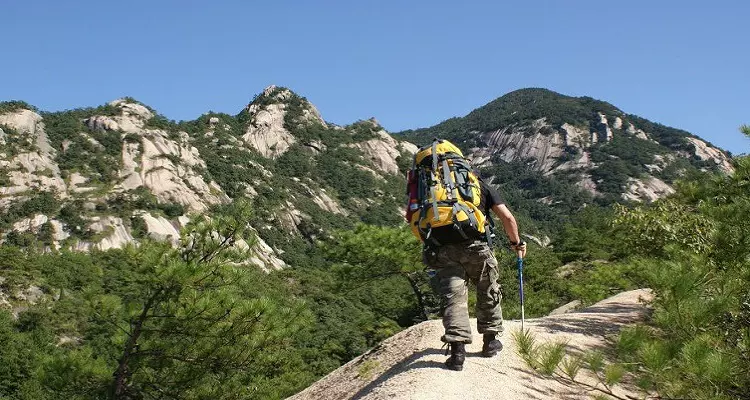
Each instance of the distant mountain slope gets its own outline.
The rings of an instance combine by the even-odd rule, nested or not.
[[[209,112],[193,121],[173,122],[132,98],[119,99],[99,107],[47,113],[22,102],[0,102],[0,230],[3,240],[16,244],[82,249],[119,247],[147,236],[174,241],[190,213],[201,213],[240,197],[253,199],[256,213],[253,223],[261,236],[259,264],[266,268],[281,268],[285,260],[294,262],[297,246],[332,228],[351,226],[358,221],[393,223],[398,221],[403,181],[401,173],[416,147],[393,139],[374,120],[362,121],[344,127],[326,123],[312,104],[288,89],[269,86],[236,116]]]
[[[526,165],[546,176],[557,175],[576,184],[592,194],[612,199],[653,200],[671,192],[670,184],[678,177],[698,170],[731,172],[732,168],[729,156],[723,151],[685,131],[664,126],[624,112],[609,103],[586,97],[569,97],[549,90],[536,88],[518,90],[507,94],[473,111],[464,117],[450,119],[432,127],[401,132],[398,136],[422,146],[434,137],[442,137],[456,142],[469,152],[475,164],[487,167],[506,162]]]
[[[16,244],[82,249],[119,247],[147,236],[174,241],[190,213],[202,213],[238,198],[252,198],[256,211],[252,223],[260,235],[258,264],[266,268],[281,268],[287,263],[304,263],[304,249],[330,230],[349,227],[356,223],[399,224],[405,172],[417,147],[408,141],[424,145],[436,136],[457,142],[500,190],[523,221],[526,232],[549,231],[586,204],[653,200],[673,192],[671,185],[679,177],[704,171],[732,171],[731,161],[726,153],[686,132],[663,126],[625,113],[610,104],[586,97],[568,97],[542,88],[514,91],[460,118],[450,119],[433,127],[390,135],[374,120],[363,120],[344,127],[326,122],[310,102],[286,88],[270,86],[236,115],[209,112],[192,121],[173,122],[134,98],[119,99],[98,107],[46,113],[20,101],[0,103],[0,239]]]

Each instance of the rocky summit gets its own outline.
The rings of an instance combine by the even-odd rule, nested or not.
[[[464,117],[449,119],[433,127],[402,132],[401,137],[422,145],[435,136],[446,137],[464,145],[475,165],[489,168],[501,164],[512,164],[521,169],[529,168],[544,175],[573,183],[595,197],[636,201],[652,201],[674,192],[671,185],[676,180],[694,171],[714,171],[729,173],[733,171],[732,162],[728,154],[688,132],[664,126],[624,112],[610,104],[587,97],[569,97],[544,89],[522,89],[503,96],[473,111]],[[544,201],[555,202],[554,193],[551,197]]]

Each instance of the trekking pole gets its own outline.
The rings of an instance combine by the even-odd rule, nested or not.
[[[519,289],[521,309],[521,316],[522,332],[524,332],[525,313],[524,308],[524,303],[523,280],[523,259],[519,255],[517,259],[517,263],[519,280]]]

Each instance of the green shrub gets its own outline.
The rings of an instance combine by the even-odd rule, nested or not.
[[[130,218],[131,229],[131,233],[134,238],[139,239],[144,238],[148,236],[148,230],[147,225],[143,218],[139,216],[134,216]]]
[[[38,110],[37,108],[23,101],[14,100],[10,101],[4,101],[0,102],[0,114],[3,114],[17,111],[23,109],[29,110],[37,112]]]
[[[53,215],[56,214],[60,206],[60,203],[55,193],[49,192],[43,192],[35,191],[24,201],[12,203],[5,212],[4,214],[0,215],[0,229],[7,228],[12,223],[22,219],[32,217],[37,214]]]

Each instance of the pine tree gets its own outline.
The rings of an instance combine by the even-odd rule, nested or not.
[[[252,245],[252,234],[247,222],[249,218],[246,207],[236,206],[233,214],[198,220],[187,226],[178,248],[173,248],[167,244],[145,241],[137,248],[126,249],[136,272],[123,291],[130,294],[120,297],[105,294],[90,298],[98,319],[113,327],[113,344],[119,349],[110,387],[110,396],[115,399],[160,398],[188,399],[193,398],[207,398],[220,399],[249,397],[274,376],[289,342],[288,338],[305,323],[307,315],[300,304],[255,295],[259,285],[253,278],[252,267],[240,264],[249,258]]]
[[[354,230],[341,232],[333,245],[328,248],[328,255],[331,260],[339,263],[339,269],[344,281],[354,285],[362,285],[372,281],[396,276],[403,277],[408,283],[414,295],[414,299],[419,309],[421,319],[428,319],[429,310],[435,301],[431,300],[421,258],[420,244],[407,229],[375,226],[360,224]]]

